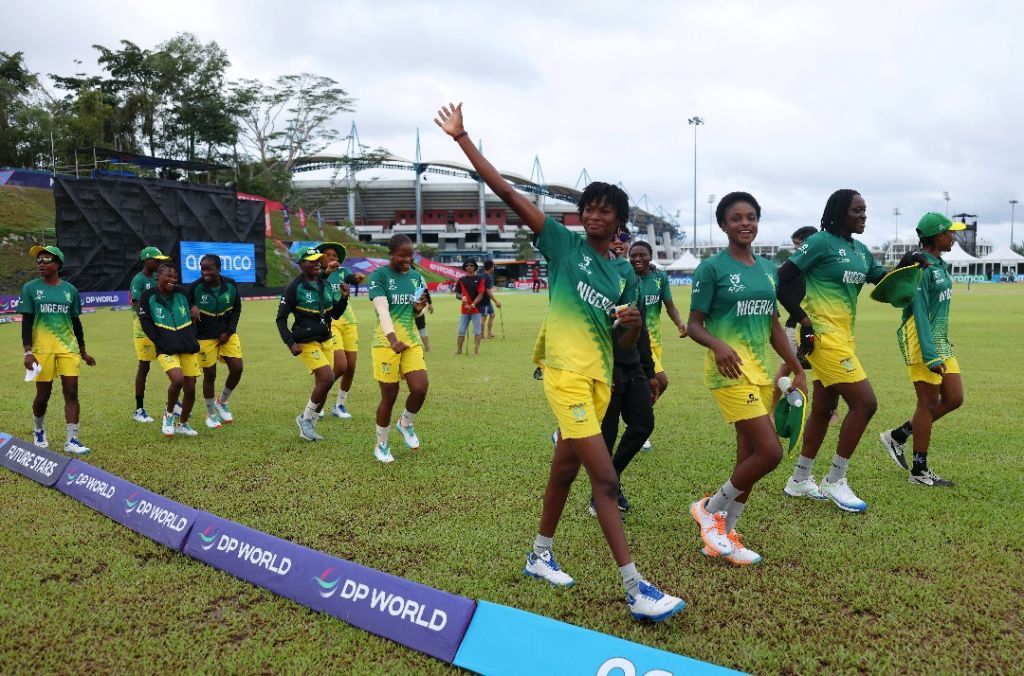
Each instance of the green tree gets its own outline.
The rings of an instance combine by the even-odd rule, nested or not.
[[[48,154],[49,121],[44,111],[32,98],[40,90],[37,75],[28,70],[24,62],[24,53],[19,51],[14,53],[0,52],[0,166],[35,166],[40,154]],[[47,136],[45,146],[41,142],[41,136]]]
[[[518,228],[513,239],[518,259],[523,260],[533,260],[537,257],[533,245],[533,238],[530,232],[523,228]]]

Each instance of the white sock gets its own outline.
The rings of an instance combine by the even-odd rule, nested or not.
[[[844,478],[845,478],[848,464],[850,459],[836,455],[833,459],[829,473],[826,475],[825,480],[830,483],[835,483]]]
[[[706,504],[706,509],[712,513],[723,511],[729,503],[744,492],[734,487],[730,479],[713,495],[709,498]]]
[[[348,392],[343,390],[339,389],[337,397],[337,405],[344,405],[348,395]]]
[[[402,427],[408,427],[412,425],[416,414],[411,413],[407,410],[404,410],[399,422]]]
[[[726,532],[728,533],[733,531],[737,522],[745,507],[745,503],[733,501],[728,505],[727,509]]]
[[[622,578],[624,588],[627,594],[634,597],[639,593],[639,587],[642,577],[637,570],[635,563],[633,562],[618,568]]]
[[[67,441],[77,438],[79,425],[76,423],[66,423],[66,429]]]
[[[312,422],[318,420],[318,411],[319,405],[310,400],[309,400],[306,405],[302,415],[305,420]]]
[[[534,555],[541,556],[545,551],[550,552],[553,544],[553,538],[543,536],[539,534],[535,537],[535,542],[533,546]]]
[[[225,387],[222,390],[220,397],[220,401],[223,405],[223,403],[227,403],[230,396],[233,390],[229,388]]]
[[[33,415],[34,425],[34,430],[45,430],[45,415],[37,417]]]
[[[390,428],[386,427],[376,426],[376,436],[378,444],[386,444],[388,441],[388,437]]]
[[[209,416],[216,416],[217,412],[213,398],[205,398],[204,400],[207,411]]]
[[[794,471],[792,476],[795,481],[802,481],[811,478],[815,458],[809,458],[801,455],[797,458]]]

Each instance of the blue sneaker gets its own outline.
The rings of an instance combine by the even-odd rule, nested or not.
[[[528,554],[523,572],[524,576],[545,580],[551,585],[565,588],[572,587],[575,583],[572,577],[561,571],[550,550],[545,550],[542,554],[538,555],[532,551]]]
[[[78,455],[84,455],[89,453],[90,449],[83,444],[75,436],[66,442],[64,446],[64,450],[66,453],[70,453]]]
[[[352,415],[348,411],[344,404],[336,404],[331,410],[331,414],[335,417],[342,419],[351,419]]]
[[[37,429],[33,431],[33,443],[36,447],[43,448],[48,448],[49,446],[45,429]]]
[[[666,620],[685,608],[685,602],[681,599],[662,592],[654,585],[642,580],[639,584],[639,591],[636,597],[629,594],[625,595],[634,619],[655,622]]]
[[[818,487],[821,494],[827,498],[832,500],[840,509],[849,512],[861,513],[867,511],[867,503],[858,497],[849,486],[845,477],[834,483],[831,483],[824,479],[820,483]]]

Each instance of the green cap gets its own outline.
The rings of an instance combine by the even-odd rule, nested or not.
[[[31,247],[29,254],[34,258],[38,257],[39,254],[45,251],[55,256],[62,264],[64,261],[64,254],[57,246],[44,246],[36,245],[36,246]]]
[[[150,246],[144,248],[140,253],[140,260],[145,261],[151,259],[162,260],[170,260],[170,257],[163,254],[157,247]]]
[[[948,230],[953,231],[960,231],[966,229],[966,225],[961,222],[952,222],[945,215],[935,212],[928,212],[920,220],[916,228],[919,235],[923,237],[927,237],[937,235]]]
[[[884,303],[888,303],[897,308],[903,309],[912,302],[921,278],[921,268],[915,264],[892,270],[879,281],[870,294],[871,299]]]
[[[298,256],[298,261],[315,261],[320,260],[323,256],[322,252],[315,247],[308,247],[300,250]]]
[[[347,250],[341,243],[325,241],[319,244],[316,248],[319,252],[324,252],[329,249],[333,249],[336,253],[338,257],[339,263],[343,262],[347,256]]]
[[[777,434],[783,438],[788,438],[789,442],[787,450],[787,454],[797,446],[802,438],[807,413],[808,405],[806,393],[800,391],[804,404],[798,407],[791,405],[786,398],[785,391],[774,408],[774,420]]]

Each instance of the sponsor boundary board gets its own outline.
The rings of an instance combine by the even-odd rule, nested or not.
[[[47,487],[51,487],[57,482],[70,461],[68,457],[37,447],[30,442],[17,438],[5,433],[0,433],[0,464],[15,472]]]

